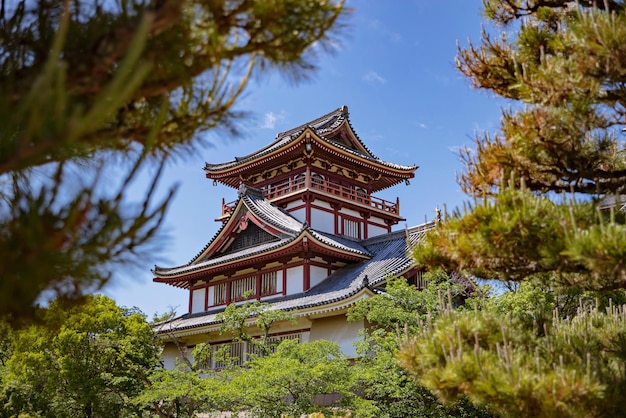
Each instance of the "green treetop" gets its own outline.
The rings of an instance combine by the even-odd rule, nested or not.
[[[621,131],[625,121],[626,103],[626,10],[623,2],[609,1],[484,1],[485,17],[505,30],[497,37],[484,32],[480,43],[458,51],[457,66],[471,81],[474,87],[486,90],[508,101],[511,106],[503,111],[499,132],[476,136],[476,147],[461,152],[466,168],[459,178],[462,188],[476,200],[470,209],[456,212],[415,251],[419,263],[468,271],[481,277],[519,281],[534,277],[548,278],[563,284],[598,290],[626,287],[626,238],[623,213],[598,212],[599,200],[622,202],[615,197],[626,188],[626,155]]]

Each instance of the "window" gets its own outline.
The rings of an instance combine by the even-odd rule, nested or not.
[[[421,290],[426,288],[428,285],[428,280],[426,280],[423,276],[423,271],[417,271],[415,275],[409,277],[407,280],[408,283],[415,286],[416,288]]]
[[[305,174],[299,174],[294,177],[294,190],[297,190],[305,187]]]
[[[323,189],[324,181],[324,176],[321,176],[323,175],[317,173],[313,173],[311,176],[312,182],[312,187],[316,189]]]
[[[423,273],[422,271],[418,271],[416,274],[416,287],[419,289],[425,289],[428,285],[428,280],[427,280],[423,277]]]
[[[253,357],[263,356],[262,350],[256,345],[246,341],[238,341],[236,342],[231,342],[215,344],[210,347],[211,353],[205,367],[212,369],[220,369],[230,365],[243,366],[246,361]],[[275,351],[275,348],[284,340],[296,340],[301,344],[303,340],[303,332],[288,334],[268,337],[267,344],[271,347],[271,351]]]
[[[230,301],[239,301],[243,300],[244,293],[251,293],[255,296],[257,294],[256,285],[256,276],[251,276],[244,278],[235,280],[231,282],[230,297]]]
[[[208,364],[209,368],[220,369],[232,364],[239,366],[242,366],[246,360],[246,342],[242,341],[236,342],[218,344],[211,347],[211,357]]]
[[[221,305],[226,303],[226,283],[224,282],[225,283],[220,283],[214,286],[214,305]]]
[[[264,273],[261,276],[261,283],[260,296],[272,295],[277,293],[277,273],[275,270],[274,272]]]
[[[367,192],[365,189],[361,188],[356,188],[356,190],[357,202],[369,204],[369,200],[368,197]]]
[[[360,239],[360,224],[358,221],[344,218],[343,221],[343,235],[351,238]]]

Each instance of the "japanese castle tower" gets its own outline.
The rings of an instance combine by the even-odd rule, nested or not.
[[[325,115],[276,136],[275,140],[262,149],[225,163],[207,164],[204,168],[207,178],[237,190],[238,200],[228,203],[222,198],[218,219],[222,226],[201,251],[186,264],[175,267],[154,267],[154,281],[190,290],[188,313],[157,326],[157,330],[165,340],[189,347],[208,340],[212,345],[231,344],[232,353],[243,360],[246,354],[245,342],[231,343],[232,336],[219,334],[220,323],[215,316],[229,304],[243,301],[245,295],[270,303],[270,309],[294,310],[297,320],[274,325],[270,336],[276,340],[290,338],[306,341],[321,339],[336,341],[350,357],[355,353],[353,343],[364,323],[347,323],[345,313],[359,299],[371,296],[382,286],[389,275],[401,276],[421,286],[421,272],[407,253],[408,247],[434,226],[434,221],[392,233],[392,227],[402,221],[399,198],[394,202],[375,197],[376,192],[406,182],[413,177],[418,166],[406,166],[383,161],[374,155],[358,137],[349,120],[348,108],[344,106]],[[176,345],[166,345],[163,357],[168,366],[172,366],[177,353]]]

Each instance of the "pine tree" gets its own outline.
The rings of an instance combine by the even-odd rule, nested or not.
[[[464,269],[480,277],[519,281],[534,277],[547,277],[561,284],[578,286],[591,290],[626,288],[626,231],[621,196],[626,188],[626,156],[622,131],[626,116],[626,72],[626,7],[622,1],[484,1],[486,17],[507,30],[498,38],[484,31],[480,45],[458,50],[458,69],[469,78],[475,87],[489,91],[509,101],[511,107],[503,111],[500,129],[496,133],[477,136],[475,149],[466,149],[461,154],[466,167],[459,179],[462,188],[476,200],[463,211],[455,211],[415,254],[420,263],[455,269]]]
[[[114,264],[132,262],[157,233],[173,191],[158,201],[155,190],[165,160],[201,146],[208,130],[218,128],[236,134],[236,123],[243,114],[232,109],[252,76],[274,69],[296,81],[305,77],[315,68],[316,53],[330,50],[332,38],[347,14],[342,1],[266,0],[214,0],[18,1],[0,1],[0,277],[0,314],[17,319],[31,316],[34,303],[45,293],[71,301],[79,300],[84,293],[101,287],[107,282]],[[153,168],[153,180],[139,201],[129,194],[129,186],[144,168]],[[106,178],[125,169],[117,182]]]
[[[464,396],[504,416],[617,416],[623,404],[626,328],[623,302],[623,290],[626,286],[626,219],[623,211],[626,169],[623,129],[626,115],[626,5],[622,1],[483,0],[486,19],[505,29],[498,38],[485,31],[479,44],[458,51],[457,66],[476,88],[484,89],[506,100],[511,106],[503,111],[499,132],[477,136],[475,149],[465,149],[461,155],[466,167],[458,180],[475,202],[451,213],[414,253],[419,264],[462,270],[481,278],[502,280],[515,291],[477,305],[475,310],[457,311],[448,306],[435,321],[426,323],[419,334],[404,341],[401,351],[402,366],[444,401]],[[600,291],[592,297],[583,290]]]

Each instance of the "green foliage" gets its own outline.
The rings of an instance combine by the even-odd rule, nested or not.
[[[403,364],[421,383],[446,401],[463,395],[506,416],[619,416],[624,385],[624,289],[626,285],[625,255],[626,219],[621,208],[626,187],[626,155],[621,137],[624,124],[623,104],[626,100],[623,84],[626,61],[626,7],[622,1],[525,0],[513,1],[483,0],[486,18],[506,30],[497,40],[484,31],[480,44],[458,49],[457,68],[477,86],[512,102],[511,108],[503,111],[499,132],[476,136],[476,149],[466,149],[460,154],[466,167],[459,180],[464,190],[474,198],[474,204],[452,214],[414,250],[416,261],[427,266],[463,270],[479,277],[521,283],[517,292],[477,302],[475,311],[445,309],[441,316],[405,342],[401,351]],[[613,298],[620,305],[612,306],[606,302]]]
[[[589,416],[619,416],[624,400],[626,345],[626,313],[623,306],[608,305],[605,309],[581,303],[575,315],[563,319],[555,308],[553,317],[541,326],[524,320],[527,315],[541,315],[546,307],[527,304],[530,299],[543,299],[535,292],[525,292],[512,295],[484,310],[464,310],[444,309],[437,320],[425,326],[421,332],[406,339],[401,350],[401,364],[424,385],[446,401],[456,399],[462,395],[479,404],[485,404],[495,411],[506,416],[568,417]],[[508,305],[522,307],[506,316],[501,310]]]
[[[465,293],[465,289],[461,284],[451,282],[446,274],[441,271],[425,275],[428,281],[428,286],[421,291],[411,285],[403,278],[388,277],[385,292],[358,302],[348,313],[348,320],[355,321],[364,319],[376,327],[395,332],[397,328],[407,326],[412,329],[417,326],[421,319],[425,318],[428,313],[436,312],[441,299],[442,294],[446,295],[450,293],[455,299]]]
[[[293,323],[295,319],[293,312],[271,309],[271,305],[255,300],[248,300],[239,306],[234,303],[229,304],[224,311],[218,314],[216,319],[222,323],[220,330],[221,333],[231,333],[233,337],[233,341],[244,341],[255,346],[264,354],[267,354],[275,347],[267,340],[273,324],[279,321],[289,321]],[[263,331],[262,338],[255,338],[247,332],[253,320],[258,330]]]
[[[251,78],[273,69],[295,80],[306,78],[315,67],[315,54],[328,49],[347,12],[342,1],[274,0],[180,1],[140,0],[48,2],[19,0],[3,5],[0,15],[0,37],[2,45],[0,64],[0,251],[0,273],[4,279],[0,288],[0,316],[8,315],[15,321],[33,316],[35,301],[44,294],[79,302],[83,294],[101,288],[109,279],[113,266],[134,262],[156,235],[173,191],[155,203],[155,189],[163,164],[172,156],[185,154],[203,144],[208,131],[218,128],[234,134],[243,113],[232,110]],[[154,180],[139,197],[127,189],[143,170],[151,169]],[[126,172],[113,187],[106,174]]]
[[[16,416],[22,414],[45,417],[111,417],[138,414],[139,410],[130,402],[148,383],[148,374],[159,366],[157,338],[141,313],[117,307],[111,299],[103,296],[87,297],[83,306],[66,309],[57,301],[41,313],[42,325],[34,325],[13,333],[11,354],[6,363],[6,373],[2,378],[1,409],[0,416]]]
[[[344,410],[354,405],[354,395],[350,390],[350,367],[338,344],[322,340],[314,341],[310,343],[300,343],[294,340],[286,340],[280,343],[274,353],[252,360],[249,365],[232,379],[232,389],[241,394],[239,408],[249,409],[253,416],[263,417],[300,416],[307,413],[320,412],[332,414],[331,407],[338,407]],[[316,403],[316,399],[323,396],[338,399],[327,408]]]
[[[159,368],[150,373],[149,384],[144,387],[141,393],[134,397],[131,401],[137,408],[146,411],[150,416],[185,418],[197,417],[199,413],[208,413],[216,410],[216,405],[223,405],[227,403],[220,397],[220,393],[227,392],[221,384],[220,376],[214,375],[207,375],[197,370],[190,370],[185,363],[181,363],[172,370]]]
[[[597,209],[598,201],[578,202],[567,199],[557,202],[545,196],[539,196],[527,189],[518,189],[507,187],[496,194],[493,198],[485,199],[463,213],[457,211],[427,236],[423,242],[414,247],[413,254],[417,263],[453,270],[464,270],[478,277],[506,281],[519,281],[535,278],[542,280],[550,279],[553,284],[581,287],[590,290],[608,290],[626,287],[626,271],[624,267],[624,234],[626,226],[623,213],[600,213]]]
[[[624,213],[599,214],[595,211],[602,199],[615,199],[615,210],[621,206],[619,196],[626,188],[626,161],[620,129],[624,122],[622,103],[626,98],[622,87],[623,69],[626,62],[626,10],[622,2],[528,1],[485,1],[484,5],[487,19],[510,30],[496,40],[485,31],[479,44],[458,51],[457,66],[477,87],[518,103],[503,111],[499,133],[477,135],[475,149],[465,149],[461,155],[466,167],[459,180],[464,190],[474,197],[475,203],[464,211],[455,211],[415,253],[419,261],[429,266],[468,271],[480,277],[519,281],[543,275],[555,279],[554,283],[599,290],[626,288],[626,272],[624,268]],[[572,194],[574,198],[558,197],[562,194]]]
[[[418,290],[415,286],[409,285],[404,278],[389,278],[384,293],[360,301],[348,312],[348,319],[354,321],[365,319],[371,326],[364,330],[364,338],[356,349],[361,356],[352,367],[355,386],[359,395],[371,402],[376,417],[398,418],[412,416],[439,418],[448,417],[487,417],[492,416],[485,410],[474,406],[462,398],[453,405],[444,405],[426,388],[415,381],[397,362],[400,335],[415,335],[421,332],[424,321],[430,321],[439,311],[444,300],[455,300],[464,293],[463,287],[453,282],[443,272],[425,273],[429,285],[423,290]]]

